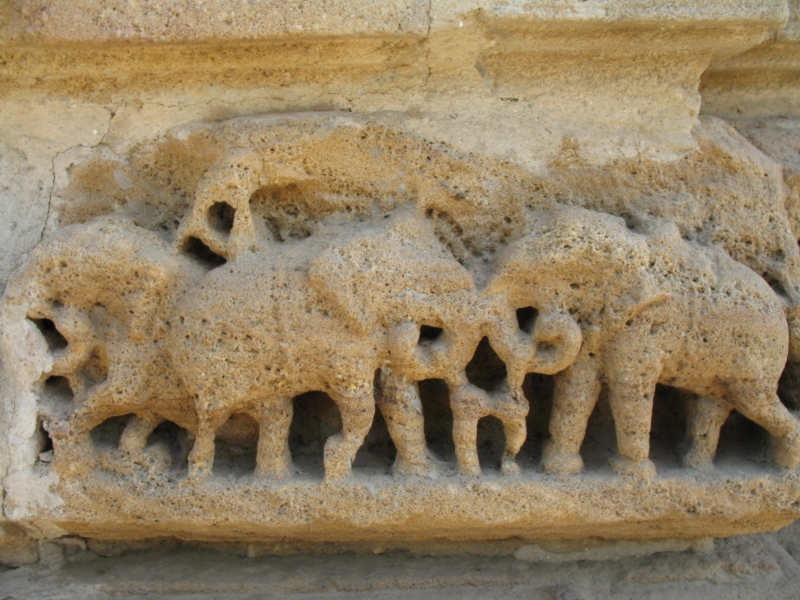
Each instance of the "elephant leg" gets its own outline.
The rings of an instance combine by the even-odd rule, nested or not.
[[[283,478],[291,476],[292,463],[288,440],[293,413],[293,404],[291,398],[282,397],[270,400],[268,405],[261,406],[253,411],[253,415],[259,423],[259,434],[256,465],[254,476],[259,477]]]
[[[139,454],[144,451],[148,438],[158,425],[163,422],[162,418],[150,412],[146,412],[135,416],[126,426],[122,434],[119,447],[122,452],[131,455]]]
[[[194,480],[202,480],[208,478],[212,473],[215,454],[215,446],[216,430],[230,417],[229,412],[212,413],[212,411],[198,408],[198,427],[193,448],[189,455],[189,463],[188,478]]]
[[[505,475],[516,475],[520,473],[520,469],[516,461],[516,457],[527,438],[527,429],[526,418],[529,411],[529,404],[521,389],[512,387],[512,391],[505,392],[496,400],[494,408],[494,415],[502,421],[504,427],[505,441],[505,448],[501,463],[501,472]]]
[[[429,476],[435,471],[433,465],[427,454],[427,443],[425,437],[422,407],[417,384],[390,372],[386,374],[383,369],[381,373],[382,385],[377,404],[385,420],[391,437],[397,449],[397,456],[392,469],[395,474]]]
[[[555,375],[554,380],[553,407],[549,427],[551,439],[545,444],[541,464],[544,471],[549,473],[572,474],[582,473],[584,465],[579,452],[584,439],[589,419],[600,395],[601,385],[599,374],[599,358],[587,354],[579,358],[571,367]]]
[[[736,409],[746,417],[766,429],[771,436],[772,446],[772,459],[776,466],[786,468],[796,468],[800,462],[800,425],[787,409],[781,402],[774,390],[775,385],[768,389],[759,384],[742,383],[730,386],[731,395],[730,399]]]
[[[612,470],[621,475],[629,475],[647,480],[656,476],[656,466],[649,460],[650,438],[655,387],[660,370],[650,365],[638,372],[628,368],[633,363],[625,358],[623,368],[609,381],[609,399],[615,423],[618,451],[617,456],[610,459]]]
[[[83,398],[77,396],[73,401],[78,408],[65,420],[59,423],[53,422],[50,432],[54,447],[52,466],[55,471],[62,475],[78,475],[91,471],[95,464],[95,454],[90,435],[92,430],[108,418],[125,413],[118,411],[116,394],[118,390],[107,381]]]
[[[451,391],[451,406],[454,417],[453,430],[453,437],[459,472],[462,474],[476,477],[481,475],[481,469],[477,449],[477,428],[479,419],[490,413],[489,401],[486,392],[470,384],[461,384]]]
[[[454,420],[453,429],[453,436],[458,467],[459,472],[464,475],[478,477],[482,474],[477,449],[477,428],[479,419],[473,418],[460,418]]]
[[[516,461],[516,457],[525,441],[527,436],[527,429],[524,417],[521,419],[511,419],[503,420],[505,437],[506,439],[505,449],[501,464],[501,470],[504,475],[517,475],[521,473],[520,468]]]
[[[371,382],[360,386],[365,391],[359,394],[348,395],[336,392],[331,393],[339,408],[343,426],[343,431],[328,438],[325,444],[323,461],[326,481],[332,481],[346,477],[351,474],[352,463],[358,450],[361,446],[373,422],[375,407],[373,395],[373,387]]]
[[[52,424],[49,430],[54,448],[52,467],[61,476],[72,476],[84,474],[92,470],[95,465],[95,458],[94,447],[90,435],[92,430],[114,414],[99,413],[84,405],[69,417],[67,422],[61,425]]]
[[[698,397],[692,402],[688,417],[687,428],[687,441],[689,445],[688,451],[683,458],[683,465],[688,468],[707,470],[713,468],[713,462],[717,449],[721,429],[732,409],[730,405],[714,398]]]
[[[647,332],[646,322],[641,321],[626,329],[615,339],[606,345],[606,371],[609,389],[609,400],[615,424],[617,443],[617,455],[609,460],[612,470],[621,475],[628,475],[643,479],[653,478],[656,474],[655,465],[649,460],[650,448],[650,436],[655,388],[662,371],[662,366],[659,347],[654,347]]]

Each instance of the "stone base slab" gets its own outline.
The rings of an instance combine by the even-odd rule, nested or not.
[[[641,482],[604,474],[556,477],[533,472],[519,477],[484,476],[481,480],[458,476],[435,480],[357,474],[345,483],[326,483],[302,477],[282,484],[245,478],[220,478],[201,484],[179,478],[171,482],[163,475],[119,479],[94,474],[70,483],[56,483],[51,489],[63,503],[53,509],[39,509],[31,521],[55,525],[66,532],[92,538],[132,540],[167,536],[188,540],[255,542],[264,543],[281,540],[348,543],[368,541],[499,540],[514,538],[537,540],[599,538],[642,540],[654,539],[720,537],[781,528],[800,516],[800,478],[796,473],[775,471],[751,477],[746,472],[721,471],[701,476],[678,470],[662,472],[655,481]]]

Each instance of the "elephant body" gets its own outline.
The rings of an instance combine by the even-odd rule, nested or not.
[[[341,407],[345,438],[335,437],[326,447],[326,475],[344,474],[369,425],[360,415],[371,414],[372,371],[381,367],[377,400],[398,451],[396,472],[423,472],[428,470],[418,380],[440,377],[448,382],[455,417],[454,435],[461,472],[479,474],[476,446],[477,419],[491,413],[505,421],[507,444],[502,470],[515,473],[514,457],[525,439],[526,399],[514,385],[490,395],[468,383],[464,370],[483,336],[489,337],[508,364],[512,378],[521,382],[527,371],[554,372],[570,363],[580,343],[580,331],[572,324],[520,336],[513,311],[503,297],[487,298],[477,292],[472,276],[445,248],[430,222],[436,210],[412,204],[396,209],[355,235],[347,218],[338,226],[335,219],[321,226],[292,253],[292,242],[276,243],[283,235],[271,236],[250,203],[258,189],[318,185],[307,174],[266,161],[259,153],[238,147],[222,154],[199,182],[194,205],[177,232],[176,244],[184,249],[196,239],[230,263],[208,277],[208,294],[201,284],[200,298],[187,298],[183,310],[194,318],[183,338],[176,334],[173,349],[178,362],[189,365],[199,355],[207,369],[189,368],[184,380],[196,396],[201,430],[190,464],[192,471],[208,470],[213,454],[213,422],[232,410],[260,406],[262,431],[271,423],[290,419],[290,393],[315,389],[327,390]],[[279,440],[262,453],[258,463],[273,473],[286,473],[289,458],[285,443]],[[268,376],[253,355],[262,353],[271,361],[288,358],[286,370]],[[257,335],[236,320],[253,306],[259,315],[253,322],[271,323]],[[536,355],[536,338],[569,342],[543,359]],[[441,329],[442,335],[430,344],[422,343],[421,326]],[[266,400],[257,401],[263,381],[279,389]],[[221,228],[214,210],[224,206],[230,219],[229,228]],[[223,377],[224,366],[216,361],[224,354],[237,368]],[[282,297],[282,317],[270,322],[269,315],[281,312],[277,297]],[[251,376],[259,383],[253,391],[244,389]],[[223,321],[208,320],[207,314],[224,314]],[[216,327],[205,334],[201,328],[213,322]],[[271,432],[261,440],[278,439]],[[270,453],[281,457],[269,462]]]
[[[377,398],[398,449],[398,468],[405,472],[425,469],[427,462],[421,411],[413,386],[420,377],[408,364],[394,359],[403,344],[417,345],[417,338],[406,339],[393,334],[393,328],[403,323],[442,318],[432,313],[454,307],[475,288],[471,275],[442,249],[428,224],[412,215],[402,214],[377,226],[364,228],[358,234],[318,235],[302,241],[271,245],[267,251],[246,253],[208,274],[192,292],[184,296],[176,309],[170,345],[173,363],[181,365],[180,375],[188,392],[194,397],[199,424],[196,442],[190,457],[190,474],[197,477],[208,472],[213,462],[215,430],[233,413],[249,412],[260,424],[256,474],[283,477],[290,472],[288,432],[292,416],[292,397],[308,391],[326,391],[336,403],[342,416],[343,431],[327,441],[324,456],[326,478],[345,476],[372,423],[376,400],[373,387],[377,369],[385,369],[384,393]]]
[[[51,321],[66,342],[66,347],[53,350],[53,364],[44,377],[64,377],[74,395],[70,403],[62,399],[43,402],[40,411],[55,446],[54,467],[65,473],[84,471],[93,464],[89,432],[108,418],[129,414],[135,415],[123,433],[121,444],[126,451],[142,450],[149,434],[161,420],[169,419],[192,432],[197,426],[192,402],[172,374],[164,342],[170,327],[169,316],[177,299],[205,272],[191,260],[177,254],[155,234],[142,229],[125,219],[106,217],[90,223],[66,227],[34,250],[26,265],[10,280],[5,301],[26,305],[28,319]]]
[[[256,419],[260,427],[256,475],[286,476],[289,472],[288,432],[292,416],[292,398],[301,393],[314,390],[327,392],[339,406],[345,431],[343,438],[330,441],[325,454],[326,474],[331,475],[333,469],[345,469],[372,424],[374,405],[372,386],[375,372],[386,359],[386,333],[376,327],[364,333],[356,332],[329,310],[309,281],[306,269],[296,271],[299,262],[277,252],[267,266],[259,255],[247,255],[233,264],[210,272],[197,288],[179,304],[171,349],[174,361],[182,366],[180,373],[188,391],[194,398],[199,420],[198,436],[190,460],[193,471],[211,468],[214,433],[235,412],[247,412]],[[347,460],[338,458],[335,444],[346,445]]]
[[[698,410],[688,426],[692,444],[686,463],[698,467],[713,460],[719,428],[732,407],[764,427],[778,441],[777,463],[793,467],[800,458],[800,428],[774,393],[788,352],[788,332],[782,304],[763,279],[716,248],[686,243],[671,224],[655,221],[638,223],[639,232],[631,231],[621,219],[573,207],[560,207],[536,214],[529,234],[511,245],[500,260],[499,274],[490,285],[495,289],[505,289],[515,305],[532,306],[541,312],[570,313],[582,329],[583,345],[573,365],[555,376],[554,403],[550,426],[551,440],[544,451],[543,466],[549,472],[581,472],[583,464],[579,453],[590,415],[598,398],[602,382],[606,382],[617,431],[618,455],[611,462],[617,472],[651,477],[656,470],[648,458],[653,396],[657,382],[699,394]]]

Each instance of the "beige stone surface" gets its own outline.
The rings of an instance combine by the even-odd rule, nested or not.
[[[118,155],[105,148],[76,153],[57,184],[46,237],[7,284],[3,307],[3,339],[13,413],[5,515],[40,529],[44,538],[71,533],[91,538],[136,539],[169,535],[195,540],[424,541],[447,539],[697,539],[780,527],[796,517],[798,423],[774,394],[790,348],[786,311],[791,306],[798,249],[783,205],[781,171],[729,127],[705,118],[696,131],[699,149],[677,165],[632,160],[604,165],[605,183],[569,140],[545,176],[487,157],[469,156],[419,135],[402,117],[323,113],[247,118],[178,128],[158,142]],[[712,465],[723,424],[733,408],[765,428],[772,439],[769,467],[764,438],[742,429],[725,443],[716,470]],[[479,422],[489,415],[502,421],[494,460],[479,445]],[[665,427],[669,438],[651,447],[651,423],[659,417],[653,403],[684,415]],[[330,408],[321,414],[296,399],[309,392],[325,393]],[[329,435],[291,433],[308,417]],[[609,420],[593,429],[588,420],[596,404]],[[530,428],[549,431],[549,446],[528,438]],[[658,382],[697,395],[688,396],[655,391]],[[698,204],[694,182],[702,179],[705,205]],[[758,274],[730,257],[723,248],[760,269]],[[556,374],[550,388],[530,376]],[[548,473],[577,473],[589,462],[586,475],[563,478]],[[571,206],[581,202],[622,216]],[[430,380],[440,380],[445,388],[431,393]],[[586,448],[596,434],[610,441]]]
[[[714,60],[702,77],[703,112],[733,119],[740,119],[744,117],[759,117],[766,118],[797,116],[800,94],[798,87],[798,71],[800,67],[800,6],[796,0],[789,0],[788,7],[790,13],[788,21],[778,34],[752,49],[743,53]]]
[[[361,0],[354,2],[330,1],[293,6],[270,0],[254,2],[229,2],[209,0],[200,4],[184,1],[167,4],[147,0],[135,3],[107,1],[100,5],[59,0],[42,3],[37,0],[21,0],[5,6],[5,25],[1,31],[5,43],[46,42],[98,42],[116,40],[165,42],[228,39],[266,38],[273,36],[344,35],[364,34],[425,35],[430,29],[456,24],[470,14],[478,13],[497,19],[615,23],[640,22],[758,22],[777,28],[785,22],[787,15],[786,3],[776,0],[762,1],[716,0],[700,4],[684,1],[664,5],[660,2],[628,0],[621,1],[595,0],[587,3],[576,0],[529,3],[517,1],[503,2],[436,0],[426,2],[402,0],[377,4]]]
[[[15,598],[65,599],[146,598],[283,598],[302,599],[361,598],[421,599],[434,598],[515,598],[588,600],[650,598],[664,600],[750,598],[796,599],[800,570],[791,549],[767,534],[719,540],[711,547],[680,553],[665,550],[650,555],[646,550],[624,559],[584,560],[556,564],[525,561],[506,556],[484,543],[474,555],[440,556],[414,552],[396,553],[381,547],[366,547],[357,555],[262,556],[256,546],[231,548],[223,551],[164,542],[149,552],[120,546],[91,544],[88,552],[67,554],[64,568],[56,571],[40,565],[0,573],[0,591]],[[603,544],[588,544],[597,550]]]
[[[793,412],[800,407],[800,279],[797,114],[798,5],[797,0],[460,2],[91,2],[20,0],[0,4],[0,288],[5,290],[1,323],[0,440],[3,503],[0,562],[18,568],[0,575],[0,596],[73,597],[192,595],[422,597],[796,597],[795,531],[708,543],[708,538],[777,529],[798,517],[797,424]],[[282,560],[262,554],[349,552],[379,555]],[[449,563],[408,554],[493,554]],[[167,554],[96,557],[163,547]],[[298,566],[290,582],[272,575]],[[617,557],[616,564],[574,562]]]

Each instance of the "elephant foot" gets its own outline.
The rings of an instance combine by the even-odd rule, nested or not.
[[[682,463],[685,468],[692,469],[703,472],[709,472],[714,470],[713,460],[713,456],[709,456],[707,452],[699,451],[695,449],[691,449],[682,457]]]
[[[579,474],[583,472],[584,468],[583,458],[578,454],[559,450],[552,440],[548,440],[545,444],[541,463],[541,467],[545,472],[553,474]]]
[[[501,471],[503,475],[510,476],[521,475],[521,470],[515,459],[517,457],[506,457],[504,456],[501,463]]]
[[[85,475],[93,470],[95,466],[95,462],[93,458],[88,458],[84,457],[75,459],[71,459],[66,457],[60,457],[54,452],[54,457],[50,465],[56,474],[63,477],[73,477]]]
[[[258,464],[253,474],[253,478],[264,479],[286,479],[292,477],[292,470],[291,465],[287,465],[285,461],[276,461],[261,465],[263,464]]]
[[[471,450],[463,451],[465,450],[459,451],[458,446],[456,449],[456,455],[459,474],[474,477],[480,477],[482,473],[477,452]]]
[[[194,482],[202,482],[208,480],[212,474],[212,469],[210,465],[200,465],[190,460],[187,479]]]
[[[323,460],[325,476],[323,481],[328,482],[338,481],[347,477],[352,473],[351,464],[346,452],[344,436],[340,433],[329,437],[324,447],[324,453]]]
[[[416,476],[430,478],[435,478],[438,474],[435,466],[432,461],[428,459],[414,460],[405,459],[398,454],[398,455],[392,467],[392,473],[397,475],[410,476]]]
[[[772,446],[772,459],[775,466],[782,468],[795,469],[800,463],[800,432],[795,432],[780,438],[774,439]]]
[[[648,480],[656,477],[656,468],[653,462],[649,460],[640,461],[636,461],[618,456],[609,459],[609,463],[613,471],[619,475],[633,477],[637,479]]]
[[[54,448],[51,466],[54,472],[63,477],[78,476],[85,475],[94,469],[96,465],[95,459],[93,451],[83,446],[83,444],[53,438]]]

